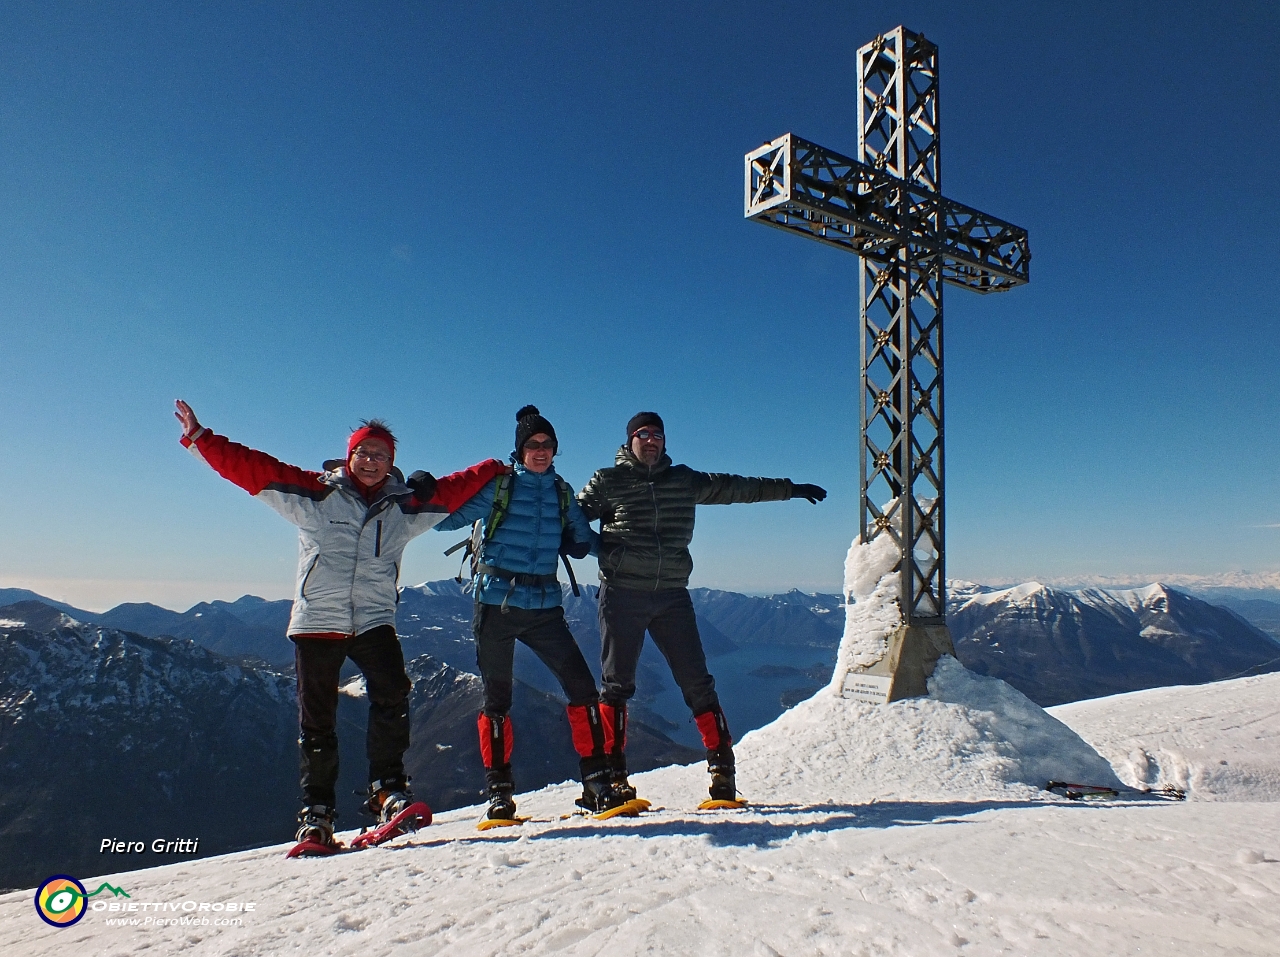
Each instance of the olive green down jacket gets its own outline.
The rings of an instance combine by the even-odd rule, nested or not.
[[[601,540],[599,554],[600,579],[611,585],[644,590],[687,588],[693,564],[689,549],[694,530],[696,505],[705,504],[728,504],[786,500],[792,498],[792,484],[789,479],[748,477],[729,474],[700,472],[683,465],[674,465],[665,453],[652,468],[638,461],[624,445],[617,453],[615,466],[597,471],[577,497],[588,521],[601,520]]]

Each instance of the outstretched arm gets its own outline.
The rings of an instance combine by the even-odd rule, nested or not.
[[[806,484],[796,484],[785,478],[761,478],[719,473],[695,473],[695,487],[697,491],[697,504],[728,504],[786,500],[798,497],[807,499],[815,504],[826,497],[826,491],[819,486]]]
[[[433,494],[425,502],[415,490],[415,496],[398,506],[408,520],[412,538],[434,527],[455,528],[473,520],[469,517],[462,521],[442,526],[453,518],[451,514],[465,508],[467,515],[478,514],[481,508],[479,501],[495,476],[507,471],[507,467],[495,459],[489,459],[461,471],[444,476],[435,481]],[[490,490],[489,501],[491,506],[492,494]]]
[[[508,466],[495,459],[488,459],[461,471],[446,475],[437,480],[435,493],[431,499],[431,503],[444,506],[445,510],[451,513],[456,511],[483,489],[491,479],[510,470]]]
[[[233,442],[201,426],[190,406],[182,400],[177,400],[175,415],[182,424],[184,431],[181,442],[194,456],[204,462],[225,478],[266,503],[295,524],[304,525],[315,510],[316,504],[332,490],[319,480],[320,473],[306,471],[282,462],[267,454]]]
[[[791,483],[786,479],[750,477],[723,473],[707,473],[695,472],[696,504],[729,504],[787,500],[791,497]]]
[[[175,416],[183,426],[183,437],[193,439],[202,429],[191,406],[183,400],[179,399],[175,401]]]
[[[483,486],[479,492],[466,501],[434,527],[438,531],[454,530],[470,524],[478,519],[487,518],[492,512],[495,494],[496,480],[491,480]]]

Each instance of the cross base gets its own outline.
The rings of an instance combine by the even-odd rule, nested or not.
[[[849,671],[842,680],[841,693],[843,697],[874,703],[884,703],[928,695],[927,680],[932,674],[939,658],[944,655],[956,656],[948,625],[942,624],[907,624],[903,623],[889,638],[886,655],[874,664]]]

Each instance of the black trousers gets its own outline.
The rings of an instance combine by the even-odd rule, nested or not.
[[[495,716],[509,714],[512,698],[515,641],[520,640],[550,669],[561,685],[570,706],[591,704],[598,700],[595,680],[565,621],[562,607],[532,610],[509,606],[505,615],[499,606],[476,603],[473,619],[473,631],[476,641],[477,661],[484,686],[484,712]]]
[[[635,677],[646,630],[666,660],[687,705],[694,715],[720,709],[714,681],[708,670],[689,592],[684,588],[653,591],[629,589],[602,582],[599,588],[599,618],[602,641],[602,701],[614,706],[624,705],[635,693]]]
[[[336,806],[335,790],[339,767],[338,742],[336,727],[340,668],[349,657],[365,676],[369,708],[366,742],[370,781],[404,779],[403,756],[410,742],[409,695],[412,685],[406,673],[402,649],[394,627],[388,624],[346,639],[294,638],[299,709],[301,784],[306,803]]]

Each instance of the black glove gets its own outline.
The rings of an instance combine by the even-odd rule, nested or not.
[[[413,491],[418,499],[423,502],[429,501],[435,494],[437,483],[435,478],[428,472],[419,470],[411,474],[406,481],[406,485]]]
[[[576,559],[584,559],[590,552],[590,542],[578,542],[575,538],[571,528],[567,527],[563,530],[560,550],[560,554]]]
[[[814,504],[822,501],[826,498],[827,494],[826,490],[819,486],[811,484],[792,484],[792,498],[804,498]]]

